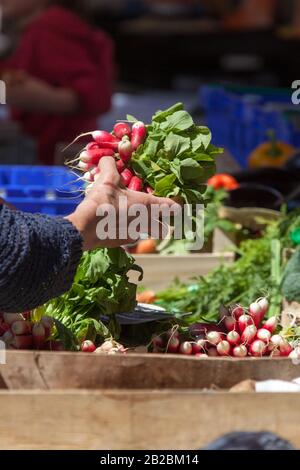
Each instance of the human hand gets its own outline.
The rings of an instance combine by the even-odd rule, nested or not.
[[[149,233],[150,223],[157,222],[156,213],[160,215],[166,211],[173,215],[180,211],[181,207],[170,199],[166,198],[156,197],[150,194],[139,192],[129,190],[122,185],[121,178],[117,170],[114,158],[110,157],[105,157],[100,160],[99,166],[100,168],[100,175],[85,199],[78,207],[74,213],[66,218],[81,232],[84,242],[83,250],[90,250],[99,247],[117,247],[137,241],[140,235],[132,238],[128,232],[129,225],[136,217],[133,213],[136,205],[139,205],[145,214],[145,217],[141,217],[141,222],[138,229],[139,233]],[[116,217],[111,219],[111,235],[105,230],[107,237],[106,239],[98,239],[102,237],[104,230],[100,230],[99,223],[104,216],[103,212],[107,209],[115,211]],[[163,237],[161,225],[155,223],[159,230],[150,234],[156,238]],[[102,211],[102,216],[97,215],[98,210]],[[151,210],[155,206],[155,217]]]

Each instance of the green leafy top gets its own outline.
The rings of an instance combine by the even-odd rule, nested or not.
[[[197,203],[203,200],[202,196],[206,189],[205,183],[215,172],[215,156],[223,151],[211,145],[211,132],[207,127],[197,126],[188,112],[184,110],[182,104],[178,103],[166,110],[156,113],[147,129],[148,135],[144,145],[140,146],[133,156],[132,165],[136,173],[140,175],[155,191],[155,195],[169,197],[181,195],[187,203]],[[128,116],[132,122],[135,117]]]
[[[142,270],[134,264],[134,259],[122,249],[98,249],[84,254],[78,267],[71,289],[60,297],[50,301],[43,308],[43,314],[53,316],[57,322],[57,327],[60,338],[64,340],[65,345],[69,349],[72,342],[60,324],[66,328],[73,337],[73,343],[80,342],[85,339],[93,339],[98,335],[104,338],[113,335],[117,336],[117,326],[114,316],[118,313],[130,312],[136,307],[136,285],[129,282],[127,273],[131,270],[136,270],[142,274]],[[111,321],[108,328],[99,320],[101,316],[111,317]]]

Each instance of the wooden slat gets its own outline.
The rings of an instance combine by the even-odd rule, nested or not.
[[[232,263],[234,259],[234,253],[214,254],[207,253],[199,254],[195,253],[187,256],[176,256],[146,255],[135,255],[136,261],[144,270],[144,278],[142,284],[148,288],[156,290],[160,290],[166,287],[177,277],[179,277],[181,281],[186,281],[196,276],[200,276],[208,274],[210,271],[219,266],[221,262],[228,263]],[[137,282],[138,276],[137,274],[133,273],[129,276],[132,282]]]
[[[221,358],[208,358],[202,359],[177,355],[135,354],[123,356],[106,356],[94,354],[80,353],[17,351],[7,351],[7,364],[0,366],[0,373],[7,388],[12,389],[73,389],[77,388],[94,389],[184,389],[201,389],[213,386],[226,389],[246,379],[260,380],[273,379],[291,380],[300,376],[300,365],[294,365],[289,358],[251,358],[243,359]]]
[[[102,391],[38,391],[0,392],[1,419],[0,424],[0,449],[124,449],[199,449],[224,433],[234,431],[272,431],[291,441],[295,446],[300,447],[299,423],[300,419],[300,394],[278,394],[203,392],[176,390],[154,391]]]

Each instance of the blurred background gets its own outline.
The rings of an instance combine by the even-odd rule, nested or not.
[[[299,107],[292,103],[292,84],[298,77],[298,60],[300,48],[300,3],[295,0],[27,0],[0,0],[1,21],[0,50],[0,74],[6,85],[6,105],[0,105],[0,164],[60,165],[77,151],[78,146],[70,147],[65,154],[61,150],[79,134],[98,128],[111,130],[116,120],[123,118],[129,113],[148,123],[155,111],[181,100],[198,122],[207,124],[213,132],[213,143],[225,147],[225,157],[221,158],[218,170],[234,173],[270,163],[259,156],[261,149],[253,156],[249,166],[249,157],[260,144],[270,145],[271,151],[283,156],[270,166],[284,166],[300,145]],[[279,176],[273,175],[271,183]]]

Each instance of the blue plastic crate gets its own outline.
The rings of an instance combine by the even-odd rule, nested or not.
[[[18,209],[27,212],[64,216],[69,214],[74,211],[83,198],[83,184],[74,173],[63,167],[59,167],[35,166],[31,167],[27,166],[18,166],[0,165],[0,194],[5,200],[13,205]]]
[[[270,128],[275,131],[277,138],[298,147],[300,142],[300,111],[291,103],[291,92],[285,89],[259,88],[211,85],[200,87],[200,102],[205,111],[206,121],[213,134],[215,144],[227,148],[242,167],[246,167],[249,154],[255,147],[267,139],[267,132]]]

